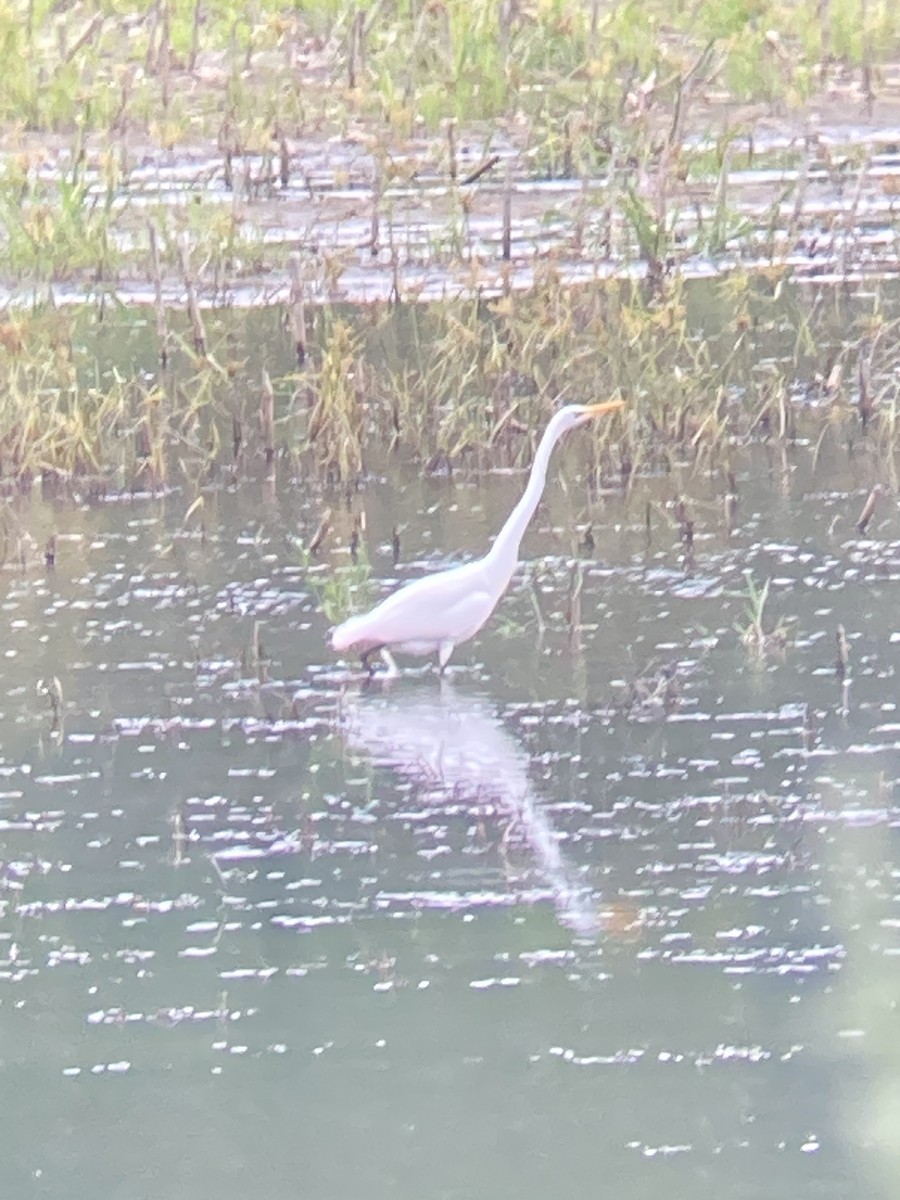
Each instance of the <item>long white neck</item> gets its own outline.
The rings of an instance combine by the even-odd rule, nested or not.
[[[496,573],[495,580],[499,585],[502,578],[501,590],[507,586],[517,565],[521,540],[541,498],[545,486],[548,463],[556,443],[570,425],[563,412],[559,412],[549,423],[538,446],[525,491],[497,536],[484,561]]]

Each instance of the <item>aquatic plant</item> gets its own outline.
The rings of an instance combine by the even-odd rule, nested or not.
[[[320,367],[314,378],[315,399],[310,413],[307,431],[307,442],[320,466],[326,469],[336,482],[354,483],[360,475],[363,465],[363,438],[364,368],[359,358],[359,341],[347,322],[336,319],[326,332]]]
[[[789,638],[789,623],[784,620],[778,620],[771,629],[767,631],[764,620],[771,580],[767,579],[758,587],[751,572],[747,572],[746,623],[735,625],[742,643],[752,655],[762,659],[768,652],[784,650]]]
[[[357,556],[356,561],[346,564],[327,566],[318,571],[311,570],[307,578],[317,597],[319,606],[330,624],[338,624],[352,614],[370,605],[377,597],[377,585],[373,577],[368,555],[363,547]]]
[[[869,101],[888,83],[878,73],[900,35],[896,6],[843,0],[688,6],[675,12],[663,0],[510,4],[437,0],[424,6],[315,0],[299,9],[275,0],[207,5],[194,0],[154,0],[140,20],[120,1],[62,7],[47,0],[19,0],[0,16],[1,122],[8,151],[0,181],[3,277],[17,297],[73,280],[104,315],[134,283],[150,288],[158,341],[153,366],[85,369],[84,356],[57,346],[48,362],[31,319],[7,314],[0,328],[1,473],[8,480],[95,478],[103,485],[163,487],[174,469],[198,478],[228,461],[234,479],[262,458],[270,479],[279,455],[313,469],[323,484],[352,489],[362,480],[368,448],[384,445],[439,468],[524,464],[554,403],[623,395],[630,417],[614,441],[606,428],[590,443],[592,484],[680,467],[720,471],[732,444],[758,438],[785,443],[796,437],[817,380],[830,402],[812,436],[865,444],[889,486],[896,478],[897,407],[889,354],[897,322],[874,302],[853,327],[819,300],[789,309],[796,344],[784,346],[786,260],[822,236],[841,271],[868,261],[861,216],[873,172],[868,148],[835,149],[812,135],[760,152],[743,99],[763,100],[783,111],[825,88]],[[235,353],[211,333],[209,302],[228,304],[248,279],[262,303],[277,294],[290,324],[298,371]],[[680,268],[691,257],[728,254],[737,266],[715,288],[720,313],[698,317]],[[733,167],[763,162],[785,171],[762,204],[748,205],[734,188]],[[388,280],[387,302],[352,320],[336,308],[355,278]],[[821,178],[850,198],[828,222],[806,216],[808,190]],[[411,311],[431,270],[447,285],[470,293],[428,313]],[[571,192],[531,212],[528,186],[551,175],[571,180]],[[636,279],[572,286],[572,268],[599,262]],[[184,170],[155,196],[161,152],[181,147]],[[313,167],[301,149],[312,139],[341,149]],[[432,217],[421,230],[407,214],[428,208]],[[202,145],[193,175],[185,150]],[[300,195],[310,203],[294,225]]]
[[[231,0],[207,6],[192,0],[156,0],[138,17],[118,1],[63,9],[47,0],[17,0],[0,20],[0,64],[6,84],[0,106],[0,120],[25,123],[30,130],[64,131],[80,123],[86,132],[139,130],[166,146],[222,128],[223,114],[232,148],[277,146],[281,134],[325,122],[337,128],[351,120],[378,120],[407,135],[418,122],[435,129],[443,118],[491,120],[517,111],[549,131],[552,120],[582,110],[594,126],[623,112],[636,118],[670,100],[680,81],[710,78],[736,98],[796,102],[841,68],[857,70],[864,96],[878,87],[877,68],[896,48],[900,20],[893,5],[842,0],[730,5],[704,3],[674,10],[663,0],[586,5],[575,0],[497,6],[489,0],[437,0],[427,6],[315,0],[298,9],[279,0],[257,0],[251,11]]]
[[[123,209],[117,159],[110,151],[102,155],[88,168],[83,147],[77,137],[70,153],[69,165],[45,178],[38,155],[26,153],[7,158],[0,180],[0,225],[4,232],[5,274],[31,281],[61,280],[80,272],[86,273],[94,284],[113,276],[118,260],[113,233]]]

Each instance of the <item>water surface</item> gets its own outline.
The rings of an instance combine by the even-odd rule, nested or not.
[[[183,497],[76,505],[15,501],[15,519],[37,547],[57,533],[57,568],[49,573],[35,554],[3,568],[6,645],[0,661],[0,1018],[7,1148],[1,1173],[11,1195],[141,1197],[461,1197],[618,1196],[895,1197],[899,1180],[896,1009],[900,920],[897,831],[900,515],[888,495],[863,538],[853,528],[873,476],[867,459],[835,452],[813,471],[811,446],[776,456],[757,446],[738,460],[739,503],[728,528],[715,480],[690,484],[697,533],[689,562],[671,513],[671,480],[589,501],[574,448],[556,459],[568,490],[553,484],[525,543],[529,562],[483,635],[455,655],[447,684],[427,672],[369,687],[328,653],[317,572],[304,568],[293,536],[316,519],[316,506],[297,486],[245,484],[208,493],[203,528],[183,526]],[[382,587],[483,548],[522,486],[518,475],[430,479],[402,471],[370,484],[361,498],[374,577]],[[765,624],[789,623],[788,646],[757,657],[740,644],[748,570],[772,581]],[[837,625],[851,645],[849,677],[835,674]],[[58,721],[37,682],[57,677],[63,694]],[[591,550],[569,531],[587,513],[594,528]],[[391,529],[403,523],[401,561],[392,565]]]

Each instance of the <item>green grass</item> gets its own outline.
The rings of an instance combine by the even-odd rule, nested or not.
[[[491,0],[309,0],[302,6],[269,0],[154,0],[137,11],[125,0],[0,0],[0,125],[6,154],[0,172],[0,276],[21,302],[0,316],[0,479],[8,485],[49,477],[120,487],[163,487],[178,474],[200,486],[212,471],[248,473],[267,453],[346,493],[364,478],[370,448],[387,447],[427,464],[522,465],[554,403],[617,394],[628,399],[627,417],[604,426],[593,443],[595,475],[623,479],[684,463],[717,470],[735,441],[792,437],[804,413],[785,398],[841,365],[843,382],[812,436],[849,437],[860,419],[868,446],[895,446],[898,426],[888,358],[897,323],[872,301],[858,327],[797,302],[785,318],[782,269],[772,248],[770,272],[754,280],[739,270],[715,287],[715,319],[699,318],[677,267],[690,252],[717,253],[751,231],[729,192],[728,171],[747,151],[736,135],[752,127],[746,101],[782,114],[833,83],[878,93],[882,69],[900,49],[900,8],[888,0],[619,0],[526,0],[504,7]],[[359,188],[358,218],[385,233],[402,188],[415,189],[438,216],[420,256],[428,267],[465,268],[476,298],[483,280],[469,220],[479,193],[450,176],[451,147],[485,148],[497,132],[515,149],[515,178],[610,176],[607,190],[584,196],[557,252],[533,256],[535,285],[529,293],[448,302],[426,313],[406,304],[349,315],[328,303],[347,268],[365,259],[365,246],[332,244],[285,218],[287,235],[272,245],[262,227],[285,198],[280,172],[302,180],[306,152],[280,160],[289,140],[350,147],[333,182]],[[203,339],[183,318],[181,295],[190,287],[219,299],[242,280],[282,285],[290,252],[301,248],[310,310],[307,362],[298,374],[285,334],[278,369],[232,331]],[[157,331],[171,359],[164,370],[151,333],[139,366],[104,358],[93,336],[73,337],[69,318],[35,300],[73,282],[98,304],[94,315],[115,312],[114,284],[139,280],[177,299],[157,306]],[[208,195],[199,177],[182,203],[154,202],[128,183],[132,166],[171,151],[209,163],[219,191]],[[557,274],[565,256],[644,263],[649,283],[565,287]],[[675,216],[690,186],[711,197],[708,213],[686,237]],[[275,424],[264,439],[258,428],[264,366],[273,377]],[[404,245],[382,245],[382,270],[400,276]],[[483,181],[499,222],[501,167]],[[687,132],[714,132],[713,148],[685,149]],[[777,160],[795,166],[805,152],[800,145]],[[374,183],[354,161],[378,164]],[[150,226],[157,231],[158,257],[151,255]],[[250,176],[242,154],[259,155]]]
[[[671,99],[672,88],[711,43],[716,82],[738,99],[802,99],[815,84],[814,72],[823,59],[852,68],[876,68],[898,52],[900,13],[891,0],[833,0],[825,7],[813,0],[710,0],[673,4],[667,0],[625,0],[592,4],[579,0],[527,0],[508,8],[489,0],[397,0],[379,4],[310,0],[301,7],[272,0],[243,4],[228,0],[156,0],[137,11],[128,0],[93,0],[62,6],[47,0],[9,0],[0,7],[0,68],[4,74],[0,121],[23,133],[80,130],[148,135],[163,146],[220,133],[225,118],[239,141],[277,120],[290,133],[361,119],[380,120],[402,133],[420,120],[434,130],[442,119],[493,120],[519,114],[545,125],[578,108],[595,120],[615,119],[628,92],[655,71],[661,99]]]
[[[372,468],[382,469],[390,457],[450,471],[528,465],[545,422],[557,404],[622,396],[627,408],[588,438],[590,474],[598,484],[628,486],[638,477],[686,469],[725,477],[734,451],[755,441],[786,447],[801,438],[818,450],[827,441],[867,454],[889,483],[898,434],[892,350],[900,333],[897,296],[892,290],[854,298],[835,292],[810,308],[806,291],[770,278],[733,274],[719,281],[688,284],[672,279],[660,290],[624,283],[573,289],[549,273],[533,291],[488,301],[463,299],[432,306],[371,307],[357,314],[321,307],[309,313],[307,361],[298,371],[292,337],[278,309],[206,315],[206,352],[196,353],[184,314],[171,314],[168,366],[161,368],[156,324],[139,310],[111,307],[98,325],[96,307],[60,310],[49,304],[0,321],[0,485],[10,489],[48,478],[81,493],[185,486],[191,496],[213,481],[298,477],[327,496],[350,498]]]
[[[774,623],[771,629],[767,629],[766,610],[769,598],[770,580],[766,579],[761,586],[757,586],[751,573],[747,573],[747,598],[745,607],[746,621],[736,626],[742,644],[751,656],[761,661],[770,653],[783,651],[790,637],[790,622],[781,619]]]
[[[693,248],[715,253],[749,228],[731,209],[724,183],[737,135],[751,128],[736,104],[765,100],[776,113],[801,103],[831,80],[879,90],[879,69],[900,47],[900,10],[886,0],[737,0],[705,2],[532,0],[507,8],[488,0],[410,0],[356,4],[311,0],[301,8],[271,0],[245,4],[204,0],[154,0],[139,14],[124,0],[92,0],[61,6],[49,0],[10,0],[0,6],[0,128],[7,153],[0,176],[0,275],[11,286],[77,279],[92,287],[150,274],[146,218],[155,220],[163,236],[163,268],[178,278],[180,238],[190,238],[198,281],[217,289],[248,274],[284,269],[288,247],[264,243],[251,218],[256,201],[278,199],[282,171],[296,183],[305,169],[294,140],[328,140],[360,147],[381,167],[372,203],[384,203],[386,220],[395,201],[383,194],[393,183],[416,187],[423,172],[449,170],[449,120],[456,145],[484,146],[497,131],[516,148],[515,176],[588,178],[612,171],[604,218],[623,215],[630,242],[613,250],[639,256],[658,277],[675,251],[674,213],[683,185],[716,184],[714,217],[697,233]],[[133,165],[166,152],[198,152],[233,189],[233,205],[205,197],[199,174],[189,202],[149,209],[129,177]],[[431,261],[457,263],[468,253],[470,192],[454,190],[438,214],[444,222],[431,233]],[[604,252],[594,201],[584,204],[577,238],[584,254]],[[684,148],[683,133],[715,131],[716,151]],[[321,256],[323,276],[340,277],[348,253]],[[242,154],[262,156],[250,178]],[[800,146],[786,156],[786,166],[803,158]],[[335,184],[341,186],[342,158],[336,155]]]

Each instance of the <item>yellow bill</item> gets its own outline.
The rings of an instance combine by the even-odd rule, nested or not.
[[[617,399],[595,404],[582,406],[583,413],[588,416],[593,417],[621,409],[625,407],[625,400]]]

